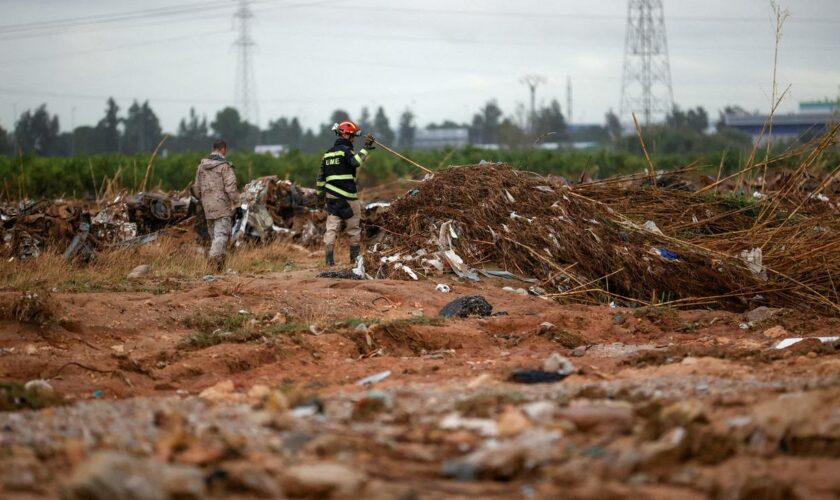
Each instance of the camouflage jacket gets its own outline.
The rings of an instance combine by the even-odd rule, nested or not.
[[[197,169],[195,184],[195,194],[202,204],[207,219],[212,220],[231,216],[233,208],[238,205],[239,199],[233,165],[222,156],[214,153],[202,160]]]

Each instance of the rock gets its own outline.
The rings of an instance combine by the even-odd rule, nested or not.
[[[696,422],[708,422],[707,410],[704,404],[700,401],[696,399],[690,399],[677,402],[668,406],[662,410],[661,415],[663,420],[672,424],[683,426]]]
[[[520,410],[512,406],[508,406],[499,417],[497,421],[497,428],[500,437],[505,438],[517,435],[531,427],[530,421],[524,416]]]
[[[502,290],[507,292],[522,295],[528,295],[528,291],[523,288],[515,288],[507,286],[506,286],[502,288]]]
[[[139,265],[134,268],[127,276],[128,279],[138,279],[144,277],[149,273],[151,269],[150,265],[145,264]]]
[[[24,384],[24,390],[40,398],[51,398],[55,396],[55,389],[46,380],[40,379],[35,379],[29,381]]]
[[[282,492],[276,480],[265,470],[261,467],[244,460],[223,463],[222,469],[226,475],[225,481],[227,490],[234,492],[245,492],[252,493],[265,498],[278,498],[282,497]]]
[[[285,471],[280,482],[286,495],[292,497],[312,497],[325,498],[335,496],[344,496],[349,497],[357,495],[363,486],[366,480],[364,475],[342,464],[325,462],[292,466]]]
[[[582,357],[586,354],[587,348],[586,346],[578,346],[573,349],[570,353],[571,356],[576,357]]]
[[[377,390],[371,390],[362,398],[356,402],[353,409],[352,416],[353,420],[366,421],[374,420],[377,415],[393,407],[393,400],[388,394]]]
[[[543,370],[547,372],[555,372],[564,375],[569,375],[575,372],[575,368],[571,361],[557,353],[553,353],[543,361]]]
[[[544,322],[539,325],[538,330],[538,334],[544,334],[549,332],[555,329],[556,327],[555,325],[549,322]]]
[[[557,418],[568,420],[574,424],[577,429],[584,432],[594,430],[604,431],[627,432],[632,428],[634,416],[632,407],[623,405],[600,403],[589,403],[558,409],[555,413]]]
[[[449,318],[456,317],[463,318],[471,316],[488,316],[492,314],[492,305],[489,304],[484,297],[478,295],[460,297],[445,305],[439,312],[439,316]]]
[[[658,441],[643,443],[640,448],[641,462],[645,468],[655,468],[672,466],[680,461],[687,448],[687,431],[682,427],[676,427],[665,434]]]
[[[753,408],[753,418],[764,443],[772,447],[769,451],[774,451],[776,447],[783,448],[786,453],[797,455],[809,455],[840,456],[840,397],[840,389],[827,389],[804,392],[787,393],[758,404]]]
[[[515,438],[499,442],[492,440],[487,441],[478,449],[459,459],[448,461],[443,464],[442,473],[447,476],[462,480],[486,479],[505,480],[510,480],[521,474],[538,468],[552,458],[553,454],[558,448],[555,443],[562,435],[558,432],[550,432],[534,429],[524,432]]]
[[[116,499],[139,500],[164,500],[172,498],[185,499],[202,499],[206,497],[206,488],[201,470],[193,466],[165,464],[151,459],[138,458],[119,452],[106,451],[97,453],[74,470],[70,478],[61,488],[61,498],[65,500],[111,500]]]
[[[781,326],[777,325],[766,330],[762,332],[763,336],[770,339],[775,339],[791,337],[793,336],[786,329]]]
[[[549,401],[536,401],[523,405],[521,408],[522,410],[532,422],[539,423],[549,423],[554,417],[556,408],[555,404]]]
[[[229,379],[227,379],[203,390],[199,395],[200,398],[213,402],[220,402],[232,399],[235,387],[233,381]]]
[[[769,308],[764,306],[760,306],[748,312],[746,316],[749,323],[756,324],[765,321],[769,319],[781,311],[781,309],[775,308]]]
[[[438,425],[442,429],[449,430],[466,429],[477,432],[483,436],[490,437],[497,436],[499,432],[497,423],[493,420],[486,418],[473,418],[463,417],[456,413],[450,413],[441,420]]]
[[[263,384],[256,384],[250,388],[247,394],[248,402],[255,407],[271,411],[286,411],[289,407],[287,398],[283,392]]]
[[[280,312],[279,312],[274,315],[270,321],[273,324],[281,325],[282,324],[286,324],[288,319],[287,319],[286,315]]]

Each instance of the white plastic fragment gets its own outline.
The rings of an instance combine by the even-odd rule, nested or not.
[[[662,235],[663,234],[654,221],[650,220],[647,220],[643,225],[643,227],[649,231]]]
[[[363,257],[360,255],[356,257],[356,263],[354,268],[352,268],[352,273],[357,276],[365,277],[365,272],[364,261]]]
[[[438,291],[444,293],[449,293],[451,290],[449,286],[445,284],[437,284],[436,289]]]
[[[402,263],[397,263],[394,267],[395,270],[402,270],[410,277],[414,280],[417,281],[418,279],[417,275],[411,268],[407,266]]]
[[[808,338],[787,338],[778,342],[774,347],[776,349],[783,349],[798,343]],[[827,343],[836,342],[840,340],[840,336],[834,336],[830,337],[810,337],[818,339],[822,343]]]
[[[386,370],[363,378],[358,381],[356,385],[367,385],[379,382],[387,378],[391,375],[391,370]]]
[[[767,272],[763,265],[763,255],[761,247],[757,247],[750,250],[744,250],[740,253],[740,257],[746,264],[748,269],[754,274],[764,281],[767,281]]]

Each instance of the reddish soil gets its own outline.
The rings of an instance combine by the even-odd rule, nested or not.
[[[636,426],[621,433],[590,431],[579,421],[575,432],[559,424],[548,425],[569,435],[564,450],[536,469],[499,480],[492,472],[467,482],[441,478],[441,462],[463,454],[445,442],[462,440],[476,447],[482,438],[462,430],[431,439],[428,424],[407,427],[426,434],[421,438],[406,437],[415,446],[389,450],[357,448],[352,461],[369,476],[368,496],[417,493],[417,497],[499,496],[552,497],[562,491],[579,498],[619,498],[632,495],[650,498],[752,498],[832,497],[840,494],[840,396],[840,351],[811,342],[779,352],[770,348],[779,339],[764,336],[769,327],[781,326],[792,336],[838,336],[838,320],[785,311],[750,329],[740,329],[744,315],[721,311],[632,310],[602,306],[564,305],[539,297],[516,295],[500,289],[517,283],[485,280],[474,284],[442,279],[452,287],[452,293],[435,292],[434,282],[348,281],[315,278],[315,269],[254,276],[225,276],[210,284],[200,280],[182,282],[166,293],[77,293],[52,295],[58,305],[57,321],[42,327],[8,320],[0,323],[0,379],[22,382],[43,378],[72,401],[192,395],[229,378],[241,392],[256,384],[291,387],[300,394],[329,400],[359,400],[367,390],[355,382],[368,375],[390,369],[393,374],[375,387],[393,395],[411,394],[432,406],[442,398],[454,401],[489,392],[511,394],[526,401],[549,400],[572,406],[575,399],[624,401],[632,404]],[[825,426],[806,439],[790,429],[765,434],[786,441],[786,446],[769,444],[759,449],[737,437],[721,423],[746,413],[760,423],[762,408],[787,393],[835,390],[823,417]],[[267,325],[279,312],[284,321],[313,325],[313,331],[290,331],[242,343],[223,343],[202,349],[178,344],[196,331],[185,326],[198,312],[236,314],[243,309]],[[656,463],[631,466],[626,474],[615,472],[616,465],[603,458],[616,450],[641,450],[662,438],[667,428],[658,415],[662,407],[684,399],[699,399],[706,409],[702,425],[686,423],[693,445]],[[506,382],[512,370],[538,368],[553,351],[569,357],[579,371],[560,383],[526,387]],[[416,320],[418,316],[433,317],[450,299],[480,293],[504,316],[436,321]],[[56,471],[47,489],[14,493],[26,497],[54,494],[67,472]],[[335,323],[346,319],[378,320],[368,334]],[[365,433],[349,427],[341,433],[351,442]],[[506,405],[493,406],[481,411],[496,419]],[[20,293],[7,292],[0,299],[7,301]],[[555,326],[541,332],[544,321]]]

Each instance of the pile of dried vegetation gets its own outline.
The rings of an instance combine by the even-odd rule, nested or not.
[[[464,278],[477,279],[482,270],[498,268],[537,280],[550,296],[563,299],[645,305],[660,303],[697,306],[701,304],[736,310],[758,303],[840,314],[840,302],[834,276],[840,276],[840,222],[837,215],[837,203],[821,195],[822,188],[802,194],[799,181],[817,159],[822,147],[805,155],[801,166],[779,190],[754,197],[719,194],[710,188],[695,192],[658,186],[655,181],[634,176],[572,186],[557,180],[518,170],[506,164],[483,164],[454,167],[437,172],[411,193],[395,201],[379,227],[382,236],[369,250],[365,267],[377,277],[411,278],[452,270]],[[821,187],[827,186],[838,175],[835,169]]]

